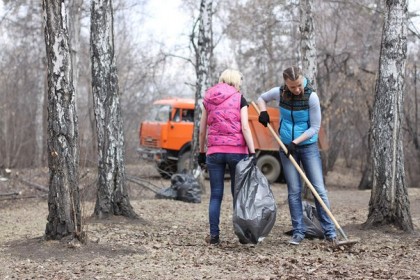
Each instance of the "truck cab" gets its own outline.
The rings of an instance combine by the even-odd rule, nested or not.
[[[139,156],[144,159],[156,162],[159,173],[165,178],[169,178],[174,173],[182,171],[188,163],[190,155],[191,143],[193,132],[194,108],[194,99],[171,98],[158,100],[154,102],[152,107],[148,114],[147,119],[140,124],[139,131],[139,136],[140,144],[138,150]]]

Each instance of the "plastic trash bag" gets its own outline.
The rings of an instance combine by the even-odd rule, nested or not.
[[[201,187],[196,178],[191,174],[177,173],[172,175],[171,180],[171,186],[158,192],[155,197],[158,198],[169,199],[173,199],[193,203],[201,203]]]
[[[324,237],[323,231],[321,226],[315,206],[306,201],[303,201],[302,206],[303,206],[303,210],[304,216],[303,214],[304,223],[306,227],[306,230],[305,237],[312,238],[318,238],[323,239]]]
[[[275,199],[270,186],[266,178],[250,158],[239,161],[236,167],[234,193],[234,201],[233,222],[234,232],[238,237],[240,242],[244,244],[249,243],[256,244],[264,239],[268,235],[275,223],[277,207]]]
[[[176,199],[177,197],[177,191],[171,187],[170,187],[159,190],[155,195],[155,198],[160,199]]]
[[[201,188],[196,178],[191,174],[174,174],[171,178],[171,183],[173,187],[177,190],[177,199],[186,202],[197,203],[201,203]]]
[[[305,238],[315,238],[324,239],[324,235],[323,232],[315,206],[304,200],[302,203],[303,213],[303,221],[305,225],[306,229]],[[292,236],[293,230],[289,230],[291,231],[289,231],[285,233]]]

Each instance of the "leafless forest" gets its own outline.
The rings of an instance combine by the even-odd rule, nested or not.
[[[225,0],[215,1],[180,0],[182,10],[190,19],[188,26],[175,40],[150,32],[148,5],[156,0],[65,0],[60,1],[38,0],[0,0],[0,188],[0,277],[23,279],[384,279],[419,279],[420,168],[419,117],[418,109],[420,44],[419,10],[406,13],[406,1],[354,0]],[[220,72],[229,67],[239,69],[244,75],[243,93],[250,102],[263,92],[282,83],[282,72],[285,67],[303,62],[309,56],[301,46],[306,28],[302,14],[310,15],[306,22],[313,23],[316,45],[316,87],[323,113],[323,125],[330,147],[324,151],[325,176],[333,211],[348,234],[360,240],[354,247],[333,247],[323,240],[306,240],[298,247],[288,246],[285,231],[291,228],[285,184],[276,182],[272,186],[278,208],[276,224],[268,237],[260,245],[241,245],[232,231],[232,198],[226,195],[221,216],[222,242],[217,248],[206,244],[209,191],[209,180],[203,182],[202,204],[156,199],[154,188],[168,188],[170,181],[159,176],[153,165],[139,160],[137,155],[139,123],[146,118],[151,104],[155,99],[171,96],[196,97],[207,83],[216,83]],[[113,205],[125,206],[123,213],[97,207],[99,201],[108,206],[108,197],[120,197]],[[60,138],[66,149],[62,149],[68,160],[64,164],[51,142]],[[133,175],[142,177],[154,189],[133,181],[123,182],[125,170],[129,178]],[[103,137],[103,128],[116,128],[110,138]],[[374,228],[366,228],[367,219],[378,216],[386,223],[371,219]],[[105,160],[106,156],[117,160],[118,166]],[[108,117],[98,122],[100,113]],[[104,141],[111,145],[101,150]],[[408,218],[398,225],[400,217]],[[108,150],[117,154],[103,155]]]
[[[314,21],[316,34],[318,74],[316,83],[323,110],[323,126],[327,129],[330,146],[328,153],[328,170],[332,170],[337,158],[344,158],[347,167],[363,171],[366,167],[369,146],[368,139],[376,79],[378,72],[378,62],[385,5],[383,1],[318,1],[314,5]],[[0,168],[28,168],[46,166],[46,58],[41,4],[36,0],[6,1],[0,22],[2,41],[0,72]],[[183,0],[183,11],[191,16],[191,28],[182,35],[174,46],[151,36],[143,28],[149,16],[142,11],[146,1],[115,1],[115,34],[118,72],[126,142],[126,163],[136,163],[138,159],[135,151],[138,144],[138,125],[143,119],[152,100],[164,96],[192,96],[195,77],[193,61],[194,54],[190,47],[189,35],[193,30],[198,9],[196,1]],[[210,74],[215,82],[219,72],[227,67],[237,67],[245,74],[244,95],[252,101],[261,93],[282,82],[280,73],[285,66],[298,63],[301,54],[298,46],[299,38],[298,1],[259,1],[218,1],[215,8],[214,24],[214,71]],[[79,119],[80,162],[82,166],[95,166],[97,157],[91,87],[89,47],[89,2],[81,1],[69,1],[69,25],[74,67],[74,81]],[[403,126],[406,176],[409,187],[418,187],[420,162],[418,98],[420,31],[409,19],[408,32],[408,56],[406,65],[404,119]]]

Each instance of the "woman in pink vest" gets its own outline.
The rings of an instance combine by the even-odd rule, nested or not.
[[[199,146],[200,152],[198,160],[199,165],[206,164],[210,180],[211,193],[209,207],[210,240],[210,244],[216,245],[220,243],[219,232],[220,211],[224,190],[224,176],[227,165],[230,171],[231,185],[231,191],[232,197],[234,192],[235,169],[238,162],[250,155],[255,159],[255,150],[252,136],[248,122],[248,104],[246,100],[240,92],[240,88],[242,81],[242,75],[238,70],[227,69],[221,75],[219,79],[219,83],[208,89],[203,100],[203,104],[202,117],[200,121]],[[207,152],[204,151],[207,146]]]

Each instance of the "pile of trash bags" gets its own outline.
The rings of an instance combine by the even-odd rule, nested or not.
[[[202,191],[200,186],[196,178],[191,174],[177,173],[172,175],[171,180],[171,186],[167,188],[161,190],[156,193],[155,197],[159,199],[171,199],[178,200],[191,203],[201,203],[201,195]]]

